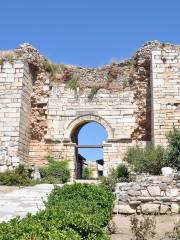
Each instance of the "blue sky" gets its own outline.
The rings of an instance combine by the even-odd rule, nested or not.
[[[176,44],[180,44],[180,0],[83,0],[1,0],[0,11],[0,49],[11,49],[24,42],[28,42],[36,47],[46,56],[57,63],[65,63],[84,66],[97,66],[108,63],[114,59],[124,59],[129,57],[145,42],[151,40],[159,40],[163,42],[170,42]],[[102,136],[101,129],[97,130],[93,124],[88,127],[91,133]],[[82,139],[87,139],[87,129],[85,129]],[[86,155],[91,159],[92,153]],[[94,136],[89,138],[94,140]],[[98,153],[94,153],[99,158]]]
[[[2,0],[0,7],[0,48],[15,48],[19,43],[28,42],[32,44],[48,57],[56,62],[87,66],[98,66],[107,63],[113,59],[123,59],[131,56],[134,51],[146,41],[156,39],[166,42],[179,43],[180,35],[180,16],[179,12],[180,8],[180,0],[84,0]]]
[[[81,129],[79,133],[78,138],[79,145],[101,145],[107,138],[107,133],[105,129],[99,124],[95,122],[91,122],[87,124],[82,128]],[[103,150],[101,149],[86,149],[80,148],[79,151],[79,153],[83,156],[87,158],[87,160],[97,160],[103,158]]]

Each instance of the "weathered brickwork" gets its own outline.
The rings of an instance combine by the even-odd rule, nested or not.
[[[0,155],[0,170],[4,171],[7,167],[11,169],[20,163],[40,165],[46,164],[45,155],[51,155],[58,159],[68,159],[71,171],[71,177],[75,178],[76,164],[76,145],[75,140],[78,129],[88,122],[94,121],[102,125],[107,132],[107,140],[103,144],[104,162],[103,171],[105,176],[110,169],[121,162],[127,148],[138,144],[143,146],[150,142],[166,145],[165,133],[175,126],[179,126],[180,83],[179,79],[180,71],[180,52],[179,47],[154,41],[146,44],[136,52],[131,59],[96,68],[85,68],[67,65],[56,65],[49,62],[35,49],[28,44],[20,45],[13,53],[13,58],[6,58],[0,54],[0,144],[1,148]]]
[[[152,110],[153,108],[152,121],[153,124],[152,129],[153,133],[152,134],[152,140],[157,144],[166,145],[167,141],[165,135],[169,131],[174,127],[180,127],[180,47],[170,47],[165,49],[157,50],[152,52],[152,68],[151,66],[152,72]]]
[[[1,169],[5,170],[8,168],[12,169],[12,167],[16,166],[21,162],[27,162],[29,153],[30,133],[29,129],[30,115],[31,110],[30,105],[30,95],[32,91],[31,75],[29,73],[29,66],[22,61],[18,60],[14,62],[6,62],[1,66],[0,71],[0,130],[0,146],[1,150],[0,161]]]

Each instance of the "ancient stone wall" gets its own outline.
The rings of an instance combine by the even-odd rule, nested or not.
[[[178,175],[172,176],[137,176],[136,182],[123,183],[118,183],[116,186],[116,192],[115,190],[116,198],[116,203],[114,211],[117,213],[126,214],[131,214],[135,213],[144,214],[162,214],[175,213],[179,213],[180,199],[180,175],[176,174]]]
[[[4,61],[0,66],[0,170],[3,171],[8,169],[12,169],[12,167],[16,166],[20,163],[27,162],[29,153],[30,131],[29,132],[30,112],[31,112],[30,105],[31,83],[31,76],[29,73],[29,68],[27,64],[20,60]]]
[[[167,46],[160,49],[152,51],[152,87],[151,85],[152,91],[152,99],[151,97],[152,105],[152,141],[156,144],[160,144],[166,146],[167,144],[166,134],[174,127],[180,127],[180,47],[176,46]]]
[[[73,178],[76,165],[76,152],[75,133],[78,128],[89,122],[94,121],[102,125],[107,132],[108,138],[103,144],[104,162],[104,175],[108,173],[109,169],[121,162],[128,147],[139,145],[143,146],[152,141],[158,144],[166,145],[165,133],[175,126],[179,126],[180,105],[179,92],[180,94],[179,69],[179,47],[168,44],[162,44],[156,41],[147,43],[141,48],[128,60],[117,62],[97,68],[86,68],[62,64],[54,64],[41,55],[38,51],[28,44],[21,45],[13,52],[13,56],[3,55],[0,51],[0,89],[1,93],[0,100],[0,142],[1,148],[0,163],[5,169],[8,165],[15,166],[21,162],[30,164],[41,165],[46,164],[44,156],[51,155],[58,159],[68,159]]]

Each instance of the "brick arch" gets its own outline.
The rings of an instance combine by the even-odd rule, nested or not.
[[[69,123],[66,129],[65,138],[67,139],[71,139],[71,135],[76,129],[82,125],[83,125],[90,122],[96,122],[103,126],[105,129],[107,133],[108,137],[106,138],[111,139],[112,139],[114,135],[113,129],[107,121],[101,117],[96,115],[83,115],[78,117]]]

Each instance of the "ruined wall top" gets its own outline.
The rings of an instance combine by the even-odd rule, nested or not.
[[[25,43],[18,46],[15,50],[11,51],[0,51],[0,56],[1,62],[7,60],[13,60],[21,59],[26,60],[29,64],[32,71],[36,73],[44,71],[50,74],[52,81],[58,81],[59,83],[63,82],[72,78],[72,77],[78,79],[78,84],[81,89],[95,85],[98,89],[103,88],[109,90],[118,91],[119,89],[128,85],[133,85],[139,79],[145,77],[147,81],[147,71],[149,71],[151,55],[152,50],[160,50],[164,51],[169,50],[180,50],[180,46],[176,45],[161,43],[158,41],[151,41],[146,43],[129,59],[105,65],[95,68],[83,67],[75,66],[64,64],[54,64],[43,56],[39,51],[29,44]]]

